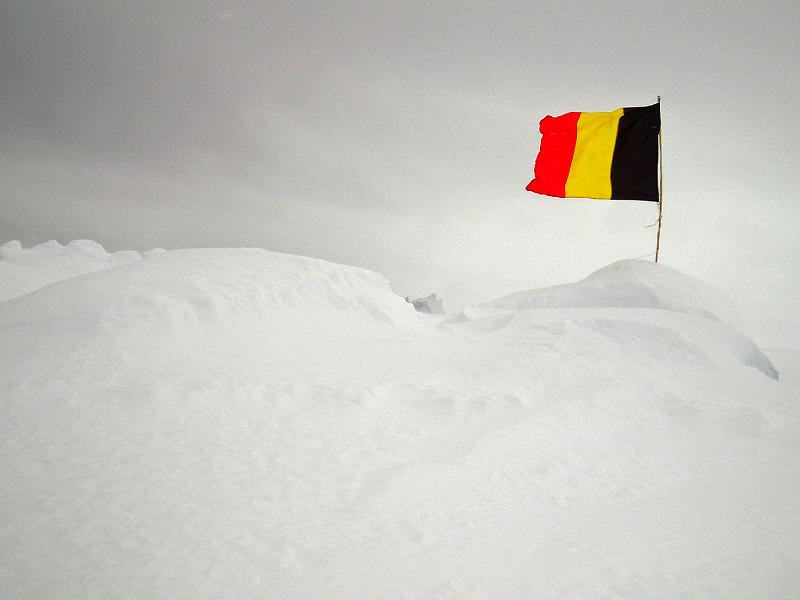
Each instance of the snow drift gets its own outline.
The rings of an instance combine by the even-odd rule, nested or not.
[[[770,359],[739,331],[725,300],[700,282],[651,263],[619,262],[575,284],[514,294],[446,318],[422,314],[390,291],[385,278],[361,269],[255,249],[168,251],[113,265],[97,252],[104,269],[48,282],[14,262],[18,296],[0,303],[0,397],[3,401],[0,542],[8,553],[0,568],[0,596],[21,598],[78,597],[466,598],[621,597],[787,597],[799,593],[800,515],[795,508],[800,485],[797,389],[779,381]]]
[[[514,310],[541,308],[612,307],[663,309],[690,314],[698,314],[733,324],[737,321],[736,311],[730,300],[723,297],[721,293],[700,281],[664,266],[638,260],[623,260],[596,271],[580,282],[515,293],[485,304],[484,306]]]
[[[515,293],[477,307],[467,307],[450,322],[472,320],[483,323],[488,327],[504,326],[522,327],[528,331],[541,327],[545,322],[564,324],[566,316],[570,325],[604,333],[601,347],[613,336],[628,346],[644,341],[643,354],[653,354],[662,341],[667,346],[677,346],[685,356],[700,356],[704,358],[726,354],[776,380],[779,376],[778,371],[754,343],[735,329],[738,319],[732,302],[703,282],[663,266],[636,260],[627,260],[614,263],[575,283]]]
[[[75,240],[64,246],[52,240],[24,250],[19,241],[9,242],[0,246],[0,301],[24,294],[54,282],[87,273],[103,270],[142,259],[142,254],[135,251],[121,251],[109,253],[99,244],[90,240]],[[161,249],[155,249],[144,254],[157,253]]]

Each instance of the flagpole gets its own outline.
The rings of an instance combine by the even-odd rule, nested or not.
[[[663,184],[662,148],[662,140],[661,125],[659,128],[658,140],[659,146],[659,199],[658,204],[659,208],[657,237],[655,259],[655,263],[658,263],[660,244],[660,239],[662,219]],[[659,106],[659,116],[660,114],[660,108],[661,98],[659,95],[657,98]]]

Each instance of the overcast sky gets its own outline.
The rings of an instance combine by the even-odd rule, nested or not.
[[[135,1],[5,0],[0,3],[0,242],[18,238],[26,245],[50,239],[92,238],[111,250],[211,246],[256,246],[359,265],[384,273],[401,295],[441,294],[450,309],[518,290],[575,280],[615,260],[654,252],[656,204],[552,199],[525,192],[539,143],[538,122],[544,115],[651,104],[663,96],[664,192],[663,262],[722,288],[742,305],[748,329],[761,343],[796,346],[800,334],[798,265],[800,163],[798,105],[800,74],[800,5],[796,2],[469,2]]]

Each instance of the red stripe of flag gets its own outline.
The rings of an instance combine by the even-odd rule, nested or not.
[[[575,148],[577,135],[577,123],[581,112],[571,112],[557,117],[547,116],[540,121],[541,145],[535,164],[534,170],[535,178],[526,186],[528,191],[551,196],[565,197],[565,185],[568,177]]]

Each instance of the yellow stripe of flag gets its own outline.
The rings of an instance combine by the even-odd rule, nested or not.
[[[570,197],[578,197],[604,199],[610,199],[612,194],[611,179],[611,168],[619,121],[623,114],[623,108],[610,112],[581,113],[577,125],[577,135],[575,148],[565,188],[565,196]]]

